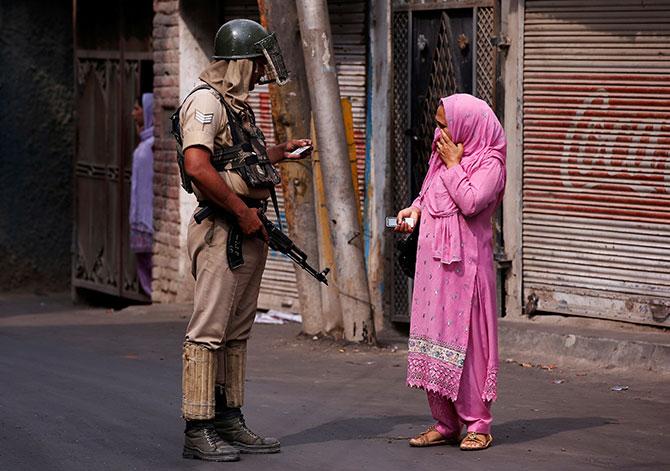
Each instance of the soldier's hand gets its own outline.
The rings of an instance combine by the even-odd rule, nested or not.
[[[252,236],[257,234],[260,234],[266,243],[269,242],[269,237],[266,230],[258,216],[258,210],[253,208],[245,208],[237,217],[239,226],[244,234],[248,236]]]
[[[289,141],[285,143],[284,154],[284,159],[291,160],[299,160],[303,159],[307,157],[312,154],[312,149],[309,149],[304,152],[300,154],[293,154],[294,151],[302,147],[312,145],[311,139],[295,139]]]

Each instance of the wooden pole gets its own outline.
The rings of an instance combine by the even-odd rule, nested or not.
[[[332,271],[330,276],[331,282],[329,286],[322,286],[323,326],[324,333],[335,338],[341,338],[343,329],[342,308],[339,298],[339,291],[337,287],[336,264],[329,224],[328,210],[326,204],[326,198],[318,146],[315,144],[313,155],[313,169],[316,203],[316,211],[319,255],[322,265],[330,267]],[[351,102],[344,97],[341,101],[352,180],[355,193],[359,196],[358,173],[353,123],[353,114]],[[313,142],[317,143],[316,133],[313,119],[311,125],[311,134]],[[362,223],[362,213],[359,205],[359,223]]]
[[[329,14],[325,0],[296,0],[309,92],[315,119],[321,166],[323,172],[325,193],[336,260],[336,271],[342,308],[345,340],[375,343],[374,328],[364,255],[364,237],[358,214],[358,199],[349,176],[351,172],[332,43]]]
[[[319,255],[322,265],[331,269],[329,286],[321,286],[323,332],[337,339],[341,339],[343,334],[343,325],[342,308],[339,297],[336,263],[330,231],[328,213],[319,152],[314,124],[312,119],[312,139],[315,144],[313,156],[313,169],[316,204],[316,212]]]
[[[342,98],[341,103],[343,115],[348,153],[351,169],[353,187],[356,197],[357,203],[359,224],[363,227],[362,209],[360,203],[360,190],[358,180],[358,164],[357,160],[353,118],[353,108],[350,100],[346,98]]]
[[[295,3],[290,1],[280,0],[258,0],[259,10],[263,26],[275,33],[290,74],[290,81],[282,87],[270,85],[273,121],[277,142],[283,142],[289,139],[307,138],[310,134],[310,121],[311,111]],[[306,254],[310,263],[316,267],[320,266],[318,246],[314,190],[312,172],[312,163],[308,160],[281,164],[282,186],[284,195],[285,211],[290,237]],[[296,279],[303,323],[302,328],[305,334],[314,335],[323,332],[321,293],[320,284],[301,269],[296,269]]]

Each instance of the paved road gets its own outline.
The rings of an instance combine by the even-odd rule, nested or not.
[[[405,439],[421,431],[430,421],[424,393],[403,386],[405,350],[400,342],[400,349],[358,349],[297,338],[297,326],[256,326],[250,348],[246,417],[252,428],[282,439],[282,454],[266,456],[244,456],[240,463],[208,463],[181,459],[182,423],[179,417],[180,347],[188,309],[183,306],[159,306],[118,311],[73,309],[63,298],[0,297],[0,470],[170,470],[174,469],[297,470],[423,470],[456,469],[534,470],[607,469],[670,469],[668,434],[670,419],[668,378],[612,376],[602,372],[524,367],[512,362],[502,362],[500,400],[495,404],[494,447],[484,452],[466,453],[452,447],[411,449]],[[610,391],[615,383],[630,386],[626,392]]]

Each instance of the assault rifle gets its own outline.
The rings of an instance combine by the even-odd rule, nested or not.
[[[295,245],[291,239],[285,234],[271,221],[266,216],[262,210],[258,210],[258,216],[269,236],[269,245],[271,249],[278,251],[284,254],[318,281],[328,285],[327,275],[331,270],[326,267],[323,271],[319,272],[307,263],[307,255]],[[199,224],[214,213],[215,209],[210,205],[204,205],[195,213],[194,217],[195,221]]]

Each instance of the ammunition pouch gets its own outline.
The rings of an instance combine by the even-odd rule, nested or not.
[[[274,167],[268,159],[259,159],[259,156],[250,147],[243,144],[229,147],[221,151],[217,151],[212,158],[212,164],[217,171],[233,171],[239,174],[248,186],[252,188],[273,188],[281,181],[278,173]]]
[[[229,169],[238,173],[250,188],[274,188],[281,180],[280,175],[269,159],[267,153],[264,134],[261,129],[256,126],[254,112],[249,108],[237,114],[224,99],[220,99],[226,110],[233,140],[233,145],[215,153],[213,160],[213,165],[223,165],[223,169]]]

